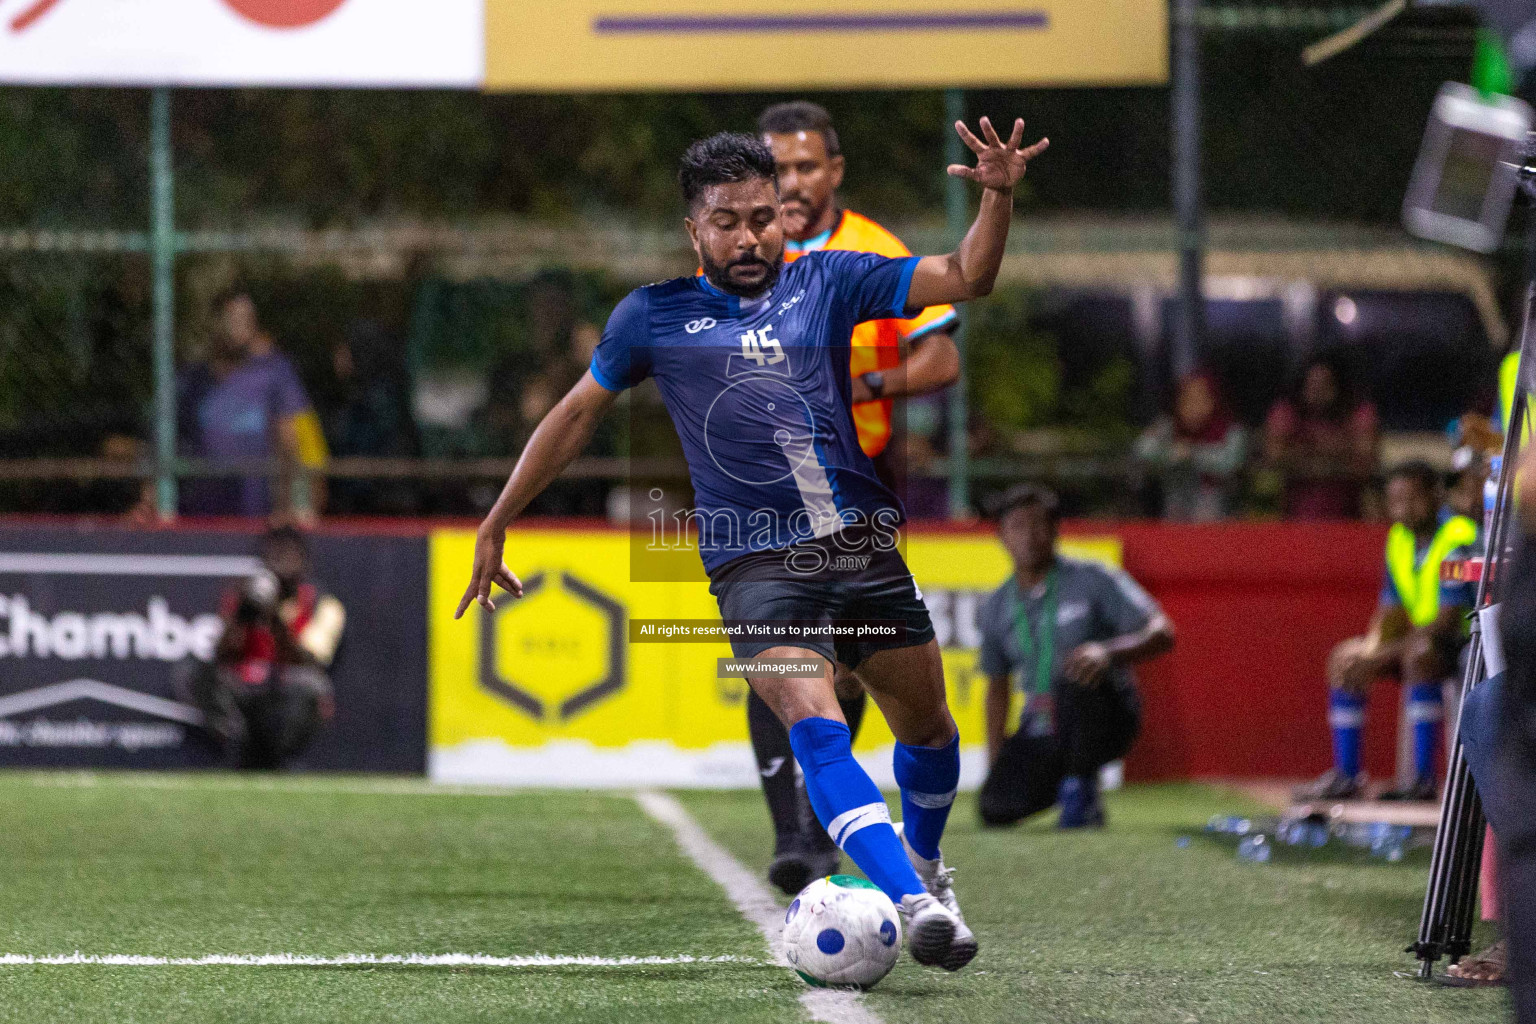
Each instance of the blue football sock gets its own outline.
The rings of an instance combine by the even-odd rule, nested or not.
[[[959,740],[957,735],[942,748],[918,747],[896,742],[893,760],[895,780],[900,788],[904,834],[911,849],[927,860],[939,858],[939,845],[956,793],[960,772]]]
[[[1435,683],[1421,683],[1410,687],[1407,711],[1413,728],[1413,751],[1416,779],[1430,779],[1434,772],[1434,758],[1441,732],[1441,722],[1443,715],[1443,697],[1441,685]]]
[[[1329,711],[1329,722],[1332,732],[1335,769],[1342,775],[1352,778],[1359,775],[1361,737],[1366,701],[1364,696],[1336,689],[1330,692]]]
[[[1092,824],[1092,813],[1098,804],[1097,778],[1093,776],[1065,776],[1058,787],[1058,802],[1061,808],[1058,826],[1064,828],[1077,828]],[[1102,824],[1102,814],[1098,814],[1096,822]]]
[[[900,903],[903,896],[925,891],[890,822],[889,811],[878,788],[852,756],[850,731],[845,724],[824,718],[809,718],[796,723],[790,730],[791,745],[801,767],[812,808],[835,842],[893,902]]]

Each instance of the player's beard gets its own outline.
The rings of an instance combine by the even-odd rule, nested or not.
[[[770,262],[755,256],[743,257],[724,265],[713,262],[705,253],[700,253],[704,275],[711,285],[723,292],[742,298],[753,298],[764,294],[772,288],[781,272],[783,264],[782,249],[776,259]],[[733,267],[765,265],[767,271],[762,280],[751,285],[737,284],[730,279],[729,272]]]

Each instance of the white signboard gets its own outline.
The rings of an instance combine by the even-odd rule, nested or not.
[[[484,76],[484,0],[0,0],[0,82],[24,84],[356,86],[450,87],[479,88]]]

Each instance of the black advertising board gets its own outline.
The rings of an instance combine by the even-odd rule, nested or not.
[[[173,768],[213,766],[217,757],[201,731],[198,711],[177,698],[173,682],[176,666],[189,657],[209,657],[219,634],[219,597],[255,569],[258,535],[208,530],[145,531],[0,524],[0,766]],[[327,534],[310,538],[315,580],[347,608],[347,625],[331,675],[336,692],[336,713],[295,767],[318,770],[422,772],[425,768],[427,543],[425,537]]]

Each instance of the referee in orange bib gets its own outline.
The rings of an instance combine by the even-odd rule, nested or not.
[[[757,125],[775,158],[781,201],[780,219],[786,240],[786,263],[805,253],[825,249],[869,252],[893,258],[911,255],[901,240],[872,220],[838,205],[835,193],[843,179],[845,163],[830,115],[817,104],[799,101],[773,105],[761,113]],[[892,400],[939,391],[958,379],[959,356],[951,334],[957,319],[953,306],[929,307],[912,319],[870,321],[858,325],[851,338],[852,410],[861,446],[889,487],[900,493],[898,477],[886,448],[892,434]],[[749,731],[775,833],[774,858],[768,872],[769,881],[789,895],[797,894],[811,879],[837,873],[840,851],[815,819],[799,776],[786,729],[754,691],[748,697]],[[836,683],[843,714],[856,739],[867,698],[859,681],[839,666]]]

